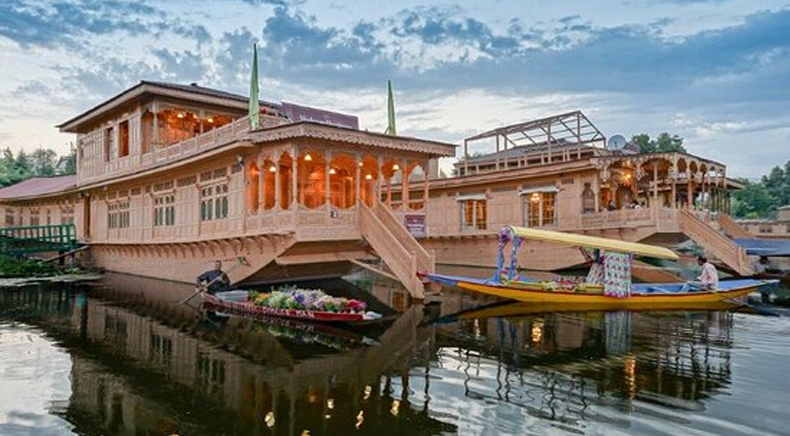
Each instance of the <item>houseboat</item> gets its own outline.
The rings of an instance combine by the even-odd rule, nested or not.
[[[669,246],[690,239],[739,276],[753,274],[745,250],[730,239],[745,231],[729,216],[731,191],[742,186],[728,176],[725,164],[683,152],[642,153],[628,147],[609,147],[607,137],[580,110],[489,130],[466,139],[451,176],[439,177],[438,158],[456,156],[454,144],[360,130],[356,117],[287,103],[260,102],[260,125],[250,124],[248,97],[200,86],[145,81],[59,125],[61,131],[77,135],[77,176],[37,178],[0,190],[0,212],[8,229],[73,223],[78,240],[91,246],[89,262],[112,271],[189,282],[216,259],[244,259],[249,266],[234,269],[231,279],[237,283],[265,283],[303,278],[334,277],[381,260],[388,270],[376,270],[403,283],[413,296],[422,297],[425,287],[415,273],[433,271],[437,262],[448,267],[494,267],[497,230],[506,225],[564,231]],[[577,249],[530,241],[522,250],[521,265],[534,270],[552,271],[585,263]],[[657,282],[678,280],[660,269],[637,263],[632,271],[638,279]]]
[[[433,269],[434,260],[379,200],[381,187],[394,178],[405,179],[406,190],[416,187],[427,197],[429,160],[455,155],[455,145],[434,141],[360,131],[356,117],[288,103],[260,102],[260,125],[250,124],[249,98],[201,86],[144,81],[59,125],[60,131],[76,134],[77,176],[32,179],[0,191],[6,227],[27,227],[74,223],[77,239],[90,246],[90,262],[107,270],[190,283],[216,259],[232,261],[241,257],[249,266],[234,269],[230,279],[237,284],[337,276],[375,256],[385,261],[392,273],[416,297],[422,297],[424,288],[415,272]],[[427,205],[413,203],[410,216],[425,218]]]
[[[628,146],[616,149],[608,146],[606,137],[580,110],[498,128],[464,139],[462,156],[454,165],[453,176],[431,180],[426,219],[427,234],[419,240],[443,265],[495,267],[497,230],[508,225],[580,233],[629,241],[671,246],[688,239],[697,243],[710,255],[741,275],[751,275],[750,262],[744,250],[722,233],[730,234],[739,227],[729,216],[731,191],[742,187],[738,182],[727,177],[727,165],[684,152],[642,153]],[[521,264],[531,269],[550,271],[582,264],[585,260],[573,246],[558,247],[531,240],[522,251]],[[382,201],[400,214],[420,207],[423,199],[417,189],[411,188],[410,197],[402,198],[396,193],[410,191],[397,185],[382,194]],[[645,265],[635,265],[634,274],[645,281],[665,281],[677,278]]]

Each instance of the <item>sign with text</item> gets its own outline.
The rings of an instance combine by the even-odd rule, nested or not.
[[[359,130],[359,125],[358,118],[354,116],[324,110],[310,107],[297,105],[289,103],[283,102],[281,104],[283,112],[291,121],[296,122],[306,121]]]
[[[426,237],[427,235],[425,220],[425,215],[405,215],[404,220],[406,229],[410,232],[412,236],[417,237]]]

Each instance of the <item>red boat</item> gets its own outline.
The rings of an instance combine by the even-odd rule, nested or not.
[[[203,298],[206,306],[224,313],[232,315],[252,316],[271,316],[306,320],[324,322],[356,322],[371,321],[380,318],[379,314],[372,315],[372,312],[364,313],[342,312],[341,313],[320,311],[287,309],[275,309],[262,306],[256,306],[250,301],[236,301],[204,293]]]

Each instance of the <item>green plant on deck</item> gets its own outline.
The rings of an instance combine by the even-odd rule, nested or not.
[[[34,277],[55,275],[64,272],[64,268],[58,266],[54,264],[50,263],[39,262],[34,260],[20,260],[10,256],[0,255],[0,278]]]

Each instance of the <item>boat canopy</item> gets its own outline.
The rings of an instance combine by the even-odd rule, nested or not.
[[[553,231],[535,229],[513,226],[505,226],[509,230],[512,236],[522,239],[529,239],[571,245],[591,249],[598,249],[641,256],[674,260],[679,259],[678,255],[666,248],[657,246],[598,237]]]
[[[774,240],[737,238],[734,241],[746,250],[747,255],[774,257],[790,257],[790,240]]]

